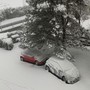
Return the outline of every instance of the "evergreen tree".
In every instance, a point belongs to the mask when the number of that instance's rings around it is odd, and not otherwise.
[[[81,10],[84,9],[85,5],[83,0],[27,0],[27,2],[29,5],[28,9],[26,11],[27,20],[26,27],[26,37],[25,41],[32,46],[43,46],[46,42],[50,43],[54,43],[56,47],[62,47],[66,48],[68,46],[79,46],[79,48],[82,44],[80,40],[83,33],[82,28],[80,25],[80,20]]]

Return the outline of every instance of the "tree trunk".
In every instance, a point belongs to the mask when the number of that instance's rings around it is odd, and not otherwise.
[[[61,14],[62,26],[62,32],[63,32],[62,36],[62,40],[63,48],[66,49],[65,43],[66,35],[66,30],[65,25],[64,18]]]

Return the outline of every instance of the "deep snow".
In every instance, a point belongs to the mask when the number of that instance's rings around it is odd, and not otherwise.
[[[79,70],[81,74],[81,80],[78,82],[74,84],[67,84],[62,81],[50,73],[45,70],[44,71],[44,66],[36,66],[32,64],[20,61],[20,54],[22,50],[17,46],[20,44],[16,44],[14,47],[14,49],[10,51],[5,50],[1,48],[0,49],[0,90],[90,90],[90,51],[83,50],[77,49],[69,49],[69,50],[72,54],[73,55],[75,56],[76,62],[75,64]]]

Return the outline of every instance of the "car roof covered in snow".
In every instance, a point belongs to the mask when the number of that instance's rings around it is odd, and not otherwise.
[[[24,52],[24,53],[29,55],[33,54],[37,54],[37,55],[41,54],[39,50],[35,49],[31,48],[33,49],[26,49]]]
[[[60,66],[64,71],[74,68],[76,68],[71,62],[66,59],[61,59],[55,56],[53,56],[48,59],[46,64],[53,64],[54,67],[56,67],[60,68],[58,66]],[[52,63],[54,62],[58,64],[56,64]],[[57,65],[57,66],[56,66],[56,65]]]

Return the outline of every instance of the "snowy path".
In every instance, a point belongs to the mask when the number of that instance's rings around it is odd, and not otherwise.
[[[19,58],[20,54],[21,50],[22,51],[19,47],[18,49],[18,45],[17,43],[12,51],[7,51],[3,49],[0,49],[0,90],[90,90],[90,52],[88,51],[83,51],[76,49],[71,49],[72,54],[75,54],[75,59],[77,56],[76,66],[77,64],[78,69],[79,69],[82,76],[80,77],[82,77],[80,81],[74,84],[66,84],[62,81],[56,77],[44,70],[44,66],[36,66],[28,63],[22,62],[21,62]]]

